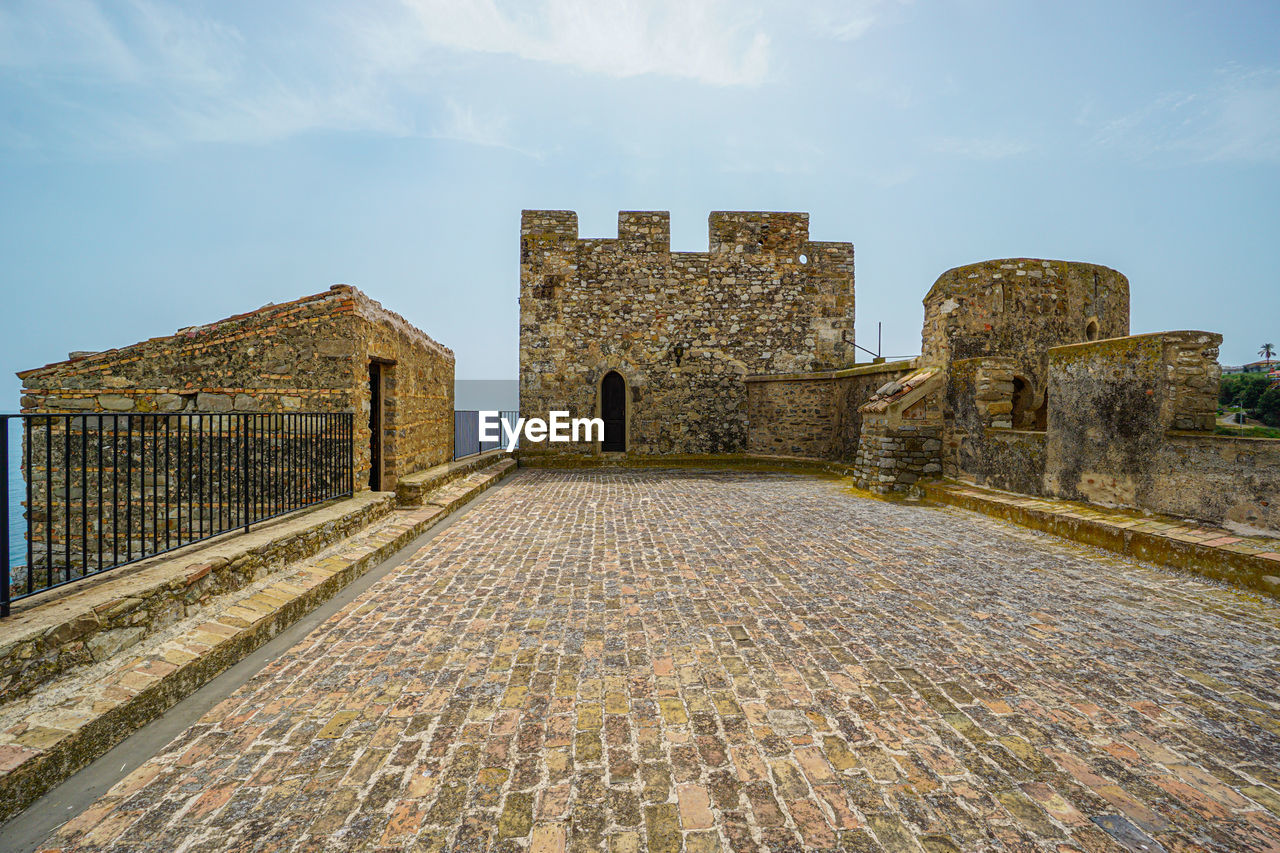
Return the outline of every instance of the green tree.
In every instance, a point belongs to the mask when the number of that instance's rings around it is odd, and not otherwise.
[[[1256,409],[1260,398],[1267,389],[1269,381],[1265,374],[1242,374],[1240,388],[1237,398],[1237,404],[1246,410],[1251,412]]]
[[[1271,360],[1275,355],[1276,350],[1274,344],[1265,342],[1257,353],[1267,362],[1268,368],[1270,367]]]
[[[1222,406],[1228,406],[1235,405],[1241,389],[1240,374],[1234,374],[1221,377],[1219,389],[1219,404]]]
[[[1267,390],[1260,396],[1257,407],[1259,417],[1266,425],[1274,427],[1280,427],[1280,384]]]

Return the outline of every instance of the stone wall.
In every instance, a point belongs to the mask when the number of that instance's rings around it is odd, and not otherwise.
[[[1256,529],[1280,530],[1280,440],[1244,439],[1213,435],[1220,370],[1216,362],[1221,335],[1196,330],[1143,335],[1056,348],[1049,352],[1051,405],[1046,454],[1045,493],[1057,497],[1141,508],[1217,524],[1244,524]]]
[[[797,456],[812,458],[839,458],[839,435],[844,414],[843,407],[837,403],[838,385],[829,373],[816,374],[792,374],[796,379],[776,377],[748,377],[746,381],[748,430],[747,451],[754,454]]]
[[[906,375],[914,365],[913,360],[862,365],[838,371],[754,376],[747,376],[748,451],[753,454],[802,456],[812,458],[852,461],[856,457],[862,421],[858,407],[885,383]]]
[[[864,416],[861,440],[855,464],[855,479],[860,487],[881,493],[906,492],[924,478],[938,476],[941,470],[939,459],[942,431],[940,425],[923,425],[901,424],[891,427],[886,416]]]
[[[626,382],[628,452],[639,454],[744,452],[749,444],[746,375],[803,372],[845,367],[854,362],[854,257],[852,244],[810,241],[807,213],[711,213],[709,252],[671,252],[667,212],[620,212],[617,239],[579,239],[576,214],[569,211],[524,211],[521,224],[520,363],[522,416],[544,418],[549,410],[568,410],[573,418],[599,416],[601,382],[606,373],[616,370]],[[599,452],[595,446],[546,443],[522,447],[522,455]]]
[[[172,548],[241,525],[246,500],[253,518],[269,516],[368,485],[371,453],[369,364],[376,359],[384,365],[383,490],[394,490],[396,477],[452,459],[453,353],[352,287],[338,285],[328,291],[106,352],[80,354],[66,361],[22,372],[24,413],[73,413],[72,419],[32,419],[24,471],[30,479],[31,499],[27,517],[36,587]],[[281,413],[353,413],[351,432],[334,419],[312,415],[286,420]],[[245,431],[254,434],[254,452],[246,470],[240,455]],[[21,569],[12,576],[16,591],[25,593],[26,573]],[[348,454],[354,474],[348,482]]]
[[[965,478],[993,488],[1039,496],[1043,494],[1043,481],[1046,462],[1047,433],[1043,431],[1000,429],[990,429],[986,431],[981,464],[963,474]]]
[[[939,476],[942,472],[943,398],[946,374],[934,367],[916,370],[877,389],[858,409],[863,419],[855,466],[855,481],[860,487],[883,493],[909,491],[923,478]]]
[[[1147,499],[1153,509],[1176,516],[1208,520],[1244,533],[1268,532],[1271,536],[1280,535],[1280,440],[1190,433],[1168,434],[1149,466],[1153,487]]]
[[[17,373],[23,384],[23,412],[132,412],[350,411],[355,378],[352,363],[355,350],[350,331],[355,305],[354,290],[343,288],[235,316],[211,324],[184,328],[175,333],[121,348],[75,356],[69,360]]]
[[[397,478],[453,460],[454,394],[454,355],[401,317],[355,290],[354,322],[350,327],[355,353],[354,409],[356,416],[356,470],[365,474],[357,483],[367,483],[370,444],[369,415],[370,402],[367,368],[370,358],[382,360],[384,383],[384,474],[382,490],[394,492]]]
[[[79,355],[69,360],[17,373],[23,384],[23,412],[131,413],[354,412],[356,488],[367,485],[370,454],[368,365],[372,359],[387,360],[385,444],[390,481],[383,488],[394,489],[394,477],[452,459],[453,353],[353,287],[338,284],[329,291],[232,317],[118,349]]]

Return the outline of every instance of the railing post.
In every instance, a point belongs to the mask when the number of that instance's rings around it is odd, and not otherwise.
[[[10,616],[11,577],[9,529],[9,461],[8,456],[9,418],[0,416],[0,470],[4,477],[4,497],[0,510],[0,544],[3,548],[3,553],[0,557],[0,618]]]
[[[249,460],[249,413],[241,413],[241,430],[243,441],[241,459],[241,472],[242,508],[244,527],[244,532],[249,532],[250,526]]]

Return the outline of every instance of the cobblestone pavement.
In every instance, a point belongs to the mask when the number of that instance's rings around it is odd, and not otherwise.
[[[778,475],[647,471],[525,472],[272,664],[51,838],[48,845],[73,850],[760,850],[1280,850],[1280,606],[1205,582],[1103,554],[963,511],[887,503],[855,496],[834,480]]]

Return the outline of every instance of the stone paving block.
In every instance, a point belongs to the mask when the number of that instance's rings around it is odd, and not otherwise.
[[[1280,607],[1268,601],[967,512],[867,500],[826,479],[754,473],[536,469],[441,536],[286,653],[48,840],[49,849],[225,850],[261,844],[289,849],[618,850],[1104,851],[1139,841],[1171,850],[1263,850],[1280,848],[1280,736],[1269,723],[1280,715]]]
[[[444,514],[437,506],[407,510],[383,517],[346,538],[280,570],[284,578],[270,577],[214,602],[198,614],[159,631],[136,646],[85,671],[72,672],[37,693],[0,706],[0,815],[12,814],[271,637],[370,568],[386,559]],[[514,469],[509,459],[467,476],[455,506],[487,489]],[[345,725],[332,724],[321,737],[336,738],[344,734]]]

